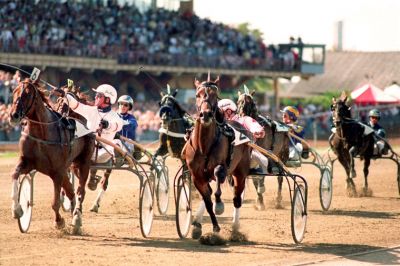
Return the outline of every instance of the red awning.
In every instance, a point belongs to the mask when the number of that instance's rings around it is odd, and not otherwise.
[[[396,103],[400,101],[396,98],[383,92],[381,89],[373,85],[368,83],[356,89],[352,92],[351,91],[351,96],[355,103],[358,104],[370,104],[391,103]]]

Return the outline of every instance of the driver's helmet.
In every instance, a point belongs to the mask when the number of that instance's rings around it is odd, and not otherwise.
[[[223,99],[219,101],[218,102],[218,107],[224,112],[229,109],[230,110],[234,112],[238,111],[237,110],[237,107],[235,103],[232,100],[228,99]]]
[[[293,122],[297,121],[297,120],[299,116],[299,112],[297,108],[293,106],[288,106],[286,107],[282,110],[281,111],[282,113],[286,113]]]
[[[370,117],[378,117],[376,118],[380,119],[381,115],[380,111],[377,109],[372,109],[371,111],[370,109],[369,116]]]
[[[116,89],[112,86],[108,84],[103,84],[92,90],[96,92],[97,93],[101,93],[103,94],[110,99],[110,103],[113,104],[116,102],[117,98],[117,93]]]
[[[128,103],[129,105],[129,110],[132,110],[133,106],[133,102],[134,104],[132,97],[131,97],[128,95],[123,95],[119,97],[118,102],[119,103]]]

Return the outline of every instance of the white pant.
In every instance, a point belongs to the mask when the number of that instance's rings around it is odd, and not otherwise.
[[[267,173],[268,171],[268,159],[262,154],[258,151],[253,149],[251,155],[251,159],[257,162],[262,168],[264,173]]]
[[[303,150],[303,147],[301,143],[298,143],[294,145],[296,146],[289,146],[289,160],[296,161],[296,160],[300,160],[300,156]]]
[[[98,151],[97,159],[96,163],[104,163],[111,159],[113,154],[114,154],[114,148],[110,146],[106,145],[106,147],[100,147]],[[114,143],[120,147],[123,151],[127,151],[126,147],[120,142],[122,141],[118,139],[114,139],[113,142]],[[96,149],[92,156],[92,161],[94,162],[96,158]],[[133,149],[133,144],[132,146],[132,151]],[[129,149],[130,149],[129,145],[128,148]]]

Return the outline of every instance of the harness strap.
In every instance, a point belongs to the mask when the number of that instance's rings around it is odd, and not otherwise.
[[[23,131],[22,130],[21,135],[22,135],[26,136],[31,139],[40,143],[51,145],[59,145],[68,146],[72,146],[74,142],[74,140],[72,140],[69,142],[65,142],[65,143],[53,141],[43,140],[35,137]]]
[[[160,128],[159,131],[161,133],[163,133],[169,136],[170,136],[178,138],[183,138],[187,135],[186,134],[174,132],[169,130],[170,129]]]

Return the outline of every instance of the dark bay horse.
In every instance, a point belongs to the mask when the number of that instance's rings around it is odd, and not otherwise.
[[[169,87],[167,93],[168,94],[161,93],[162,98],[159,103],[160,107],[159,114],[161,118],[162,122],[159,138],[160,144],[154,155],[155,156],[165,156],[167,153],[172,157],[181,159],[181,153],[186,141],[184,138],[187,130],[193,126],[193,124],[190,117],[184,109],[180,105],[177,101],[175,97],[178,91],[176,89],[172,94]]]
[[[256,144],[261,147],[267,150],[271,150],[282,162],[287,162],[289,155],[289,145],[290,141],[289,137],[288,132],[281,132],[277,131],[274,121],[267,117],[261,116],[258,111],[256,104],[253,97],[254,91],[250,94],[246,86],[245,88],[245,93],[238,92],[238,99],[237,103],[238,109],[238,114],[241,116],[250,116],[258,122],[264,127],[265,133],[265,137],[257,140]],[[260,184],[264,185],[264,176],[260,179],[253,179],[254,184],[257,190],[257,196],[256,205],[257,209],[261,210],[265,208],[263,200],[262,192],[257,189]],[[277,208],[281,208],[282,194],[282,189],[283,177],[278,175],[278,194],[276,200],[276,204]]]
[[[239,229],[239,209],[242,204],[242,200],[241,195],[245,186],[245,181],[248,174],[250,161],[250,148],[245,144],[241,144],[233,147],[232,156],[229,151],[230,149],[230,142],[227,136],[222,133],[221,126],[223,122],[223,115],[217,106],[218,98],[218,91],[217,80],[213,82],[209,80],[201,83],[195,79],[197,116],[194,129],[191,133],[190,138],[183,152],[195,186],[203,198],[203,201],[194,219],[193,225],[192,238],[199,238],[201,235],[201,225],[204,209],[209,213],[213,226],[213,232],[219,232],[220,228],[215,215],[223,212],[224,207],[221,197],[221,190],[220,185],[224,182],[227,175],[233,175],[232,182],[234,186],[234,193],[233,202],[234,206],[233,223],[233,229]],[[217,183],[215,211],[213,209],[213,203],[211,197],[212,191],[210,183],[213,179]]]
[[[73,218],[74,232],[79,232],[81,224],[82,206],[85,195],[85,186],[88,176],[90,164],[90,159],[94,149],[95,139],[93,135],[87,135],[74,140],[74,133],[69,130],[61,117],[58,113],[51,109],[45,94],[37,84],[26,78],[23,82],[20,82],[13,92],[13,100],[10,115],[10,123],[20,123],[22,120],[23,128],[22,133],[19,143],[20,157],[16,167],[12,175],[13,184],[12,189],[12,200],[13,198],[12,210],[14,218],[22,217],[22,209],[18,202],[18,179],[20,175],[27,174],[35,169],[51,178],[53,182],[54,190],[52,208],[55,214],[55,224],[56,228],[60,228],[64,227],[65,223],[59,212],[60,206],[60,192],[62,187],[70,201],[75,203],[75,194],[67,175],[68,168],[72,165],[75,173],[79,180],[75,208],[73,214]]]
[[[349,196],[356,196],[356,192],[355,185],[352,179],[357,176],[354,167],[354,157],[359,156],[361,160],[364,160],[364,166],[363,170],[364,174],[364,182],[363,195],[372,195],[368,188],[368,182],[367,178],[369,173],[369,167],[372,156],[373,158],[374,136],[373,131],[365,135],[365,126],[351,117],[351,107],[348,106],[347,101],[347,96],[344,91],[341,96],[337,101],[334,97],[332,101],[332,107],[331,107],[334,125],[336,126],[336,131],[330,139],[330,145],[337,156],[339,161],[345,169],[347,177],[347,187]]]

